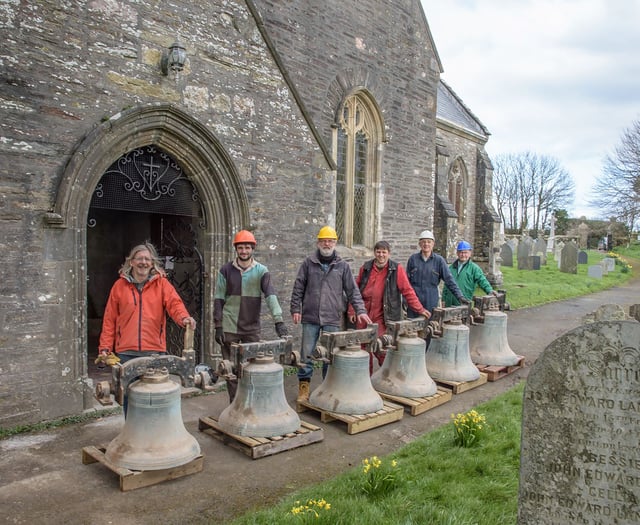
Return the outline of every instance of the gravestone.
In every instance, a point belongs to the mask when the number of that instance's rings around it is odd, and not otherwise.
[[[555,234],[555,214],[552,214],[550,220],[550,232],[547,245],[547,252],[551,254],[554,250]]]
[[[559,241],[555,246],[554,258],[556,259],[558,269],[560,269],[561,263],[561,253],[564,246],[565,245],[563,241]]]
[[[534,243],[532,237],[524,236],[521,240],[518,245],[517,252],[517,256],[518,270],[531,270],[531,261],[530,257],[533,253],[533,247]]]
[[[543,238],[539,237],[534,244],[533,251],[533,255],[536,255],[540,257],[540,264],[545,265],[547,264],[546,256],[547,250],[547,244]]]
[[[603,275],[603,267],[600,265],[592,265],[588,267],[588,277],[592,277],[598,279],[602,279]]]
[[[602,269],[603,275],[607,275],[609,272],[607,263],[603,260],[601,260],[600,263],[599,263]]]
[[[513,267],[513,250],[510,244],[505,242],[501,247],[500,256],[502,260],[501,265],[508,267]]]
[[[531,258],[531,269],[534,270],[540,270],[541,266],[541,257],[538,253],[538,255],[533,255],[529,258]]]
[[[578,252],[578,264],[587,264],[588,262],[588,253],[583,250],[582,250]]]
[[[561,336],[549,345],[532,367],[526,382],[523,403],[518,525],[637,525],[640,521],[640,361],[640,323],[634,320],[607,320],[584,325]]]
[[[564,273],[568,273],[577,274],[577,263],[578,249],[575,243],[571,242],[567,242],[564,246],[561,253],[561,260],[560,271]]]
[[[615,269],[615,259],[610,257],[606,257],[602,259],[602,260],[605,265],[608,272],[613,272]]]

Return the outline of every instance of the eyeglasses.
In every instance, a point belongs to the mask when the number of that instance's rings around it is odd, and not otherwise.
[[[133,260],[133,261],[138,262],[152,262],[152,259],[148,257],[135,257]]]

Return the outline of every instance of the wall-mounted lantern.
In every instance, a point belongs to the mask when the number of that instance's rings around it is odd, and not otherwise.
[[[177,73],[183,71],[187,56],[185,47],[177,40],[169,47],[168,52],[164,52],[162,57],[161,66],[162,70],[165,75],[169,75],[169,73]]]

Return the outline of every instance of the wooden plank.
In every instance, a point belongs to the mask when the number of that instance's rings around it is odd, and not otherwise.
[[[167,469],[152,471],[132,471],[130,475],[120,477],[120,487],[122,491],[127,491],[152,485],[169,480],[176,479],[202,471],[203,468],[204,456],[200,455],[193,460],[183,465]]]
[[[459,394],[477,387],[487,383],[488,379],[488,374],[481,372],[479,378],[473,381],[463,382],[449,381],[438,379],[435,380],[437,383],[443,386],[452,390],[453,394]]]
[[[383,399],[383,408],[377,412],[366,414],[357,414],[355,415],[330,412],[313,405],[307,401],[298,401],[298,411],[303,411],[306,409],[314,410],[320,413],[321,422],[340,421],[347,424],[347,433],[353,434],[381,426],[402,419],[404,412],[404,407]]]
[[[496,381],[524,367],[525,365],[525,356],[518,356],[518,361],[515,365],[507,366],[494,365],[476,364],[476,367],[482,372],[488,374],[488,381],[491,382]]]
[[[269,437],[248,437],[229,433],[219,426],[218,421],[211,417],[201,417],[199,421],[199,429],[234,449],[238,450],[253,459],[264,457],[324,440],[324,432],[322,428],[303,421],[296,431],[279,436]]]
[[[379,393],[383,398],[408,407],[412,416],[418,415],[432,409],[445,403],[452,399],[452,391],[444,388],[438,388],[436,393],[431,396],[412,398],[388,394],[380,392]]]
[[[135,471],[116,466],[105,457],[106,447],[102,446],[98,447],[92,446],[82,448],[82,458],[83,464],[88,464],[99,462],[107,467],[119,477],[119,487],[122,492],[157,484],[168,480],[175,479],[188,475],[202,471],[204,460],[204,456],[200,455],[189,462],[185,464],[165,469],[141,471]]]

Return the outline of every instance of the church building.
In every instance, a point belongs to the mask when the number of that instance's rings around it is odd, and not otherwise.
[[[108,293],[130,248],[149,239],[158,249],[171,280],[198,323],[195,346],[199,361],[211,363],[220,353],[214,340],[213,297],[217,269],[233,256],[231,241],[238,229],[251,229],[257,240],[256,259],[268,266],[290,330],[298,337],[289,317],[289,300],[298,265],[314,248],[319,228],[334,225],[339,235],[338,251],[356,271],[380,239],[391,242],[394,259],[404,264],[417,247],[417,234],[427,228],[436,232],[436,250],[450,259],[461,237],[474,244],[474,254],[494,283],[501,279],[494,251],[499,243],[499,220],[491,202],[492,166],[484,148],[490,133],[440,77],[443,70],[420,0],[222,0],[218,1],[46,0],[38,2],[7,2],[0,12],[3,41],[0,93],[0,245],[5,258],[0,294],[0,425],[5,428],[78,414],[95,406],[97,340]],[[180,353],[181,331],[173,326],[169,334],[169,352]],[[265,340],[276,335],[267,317],[262,327]]]

